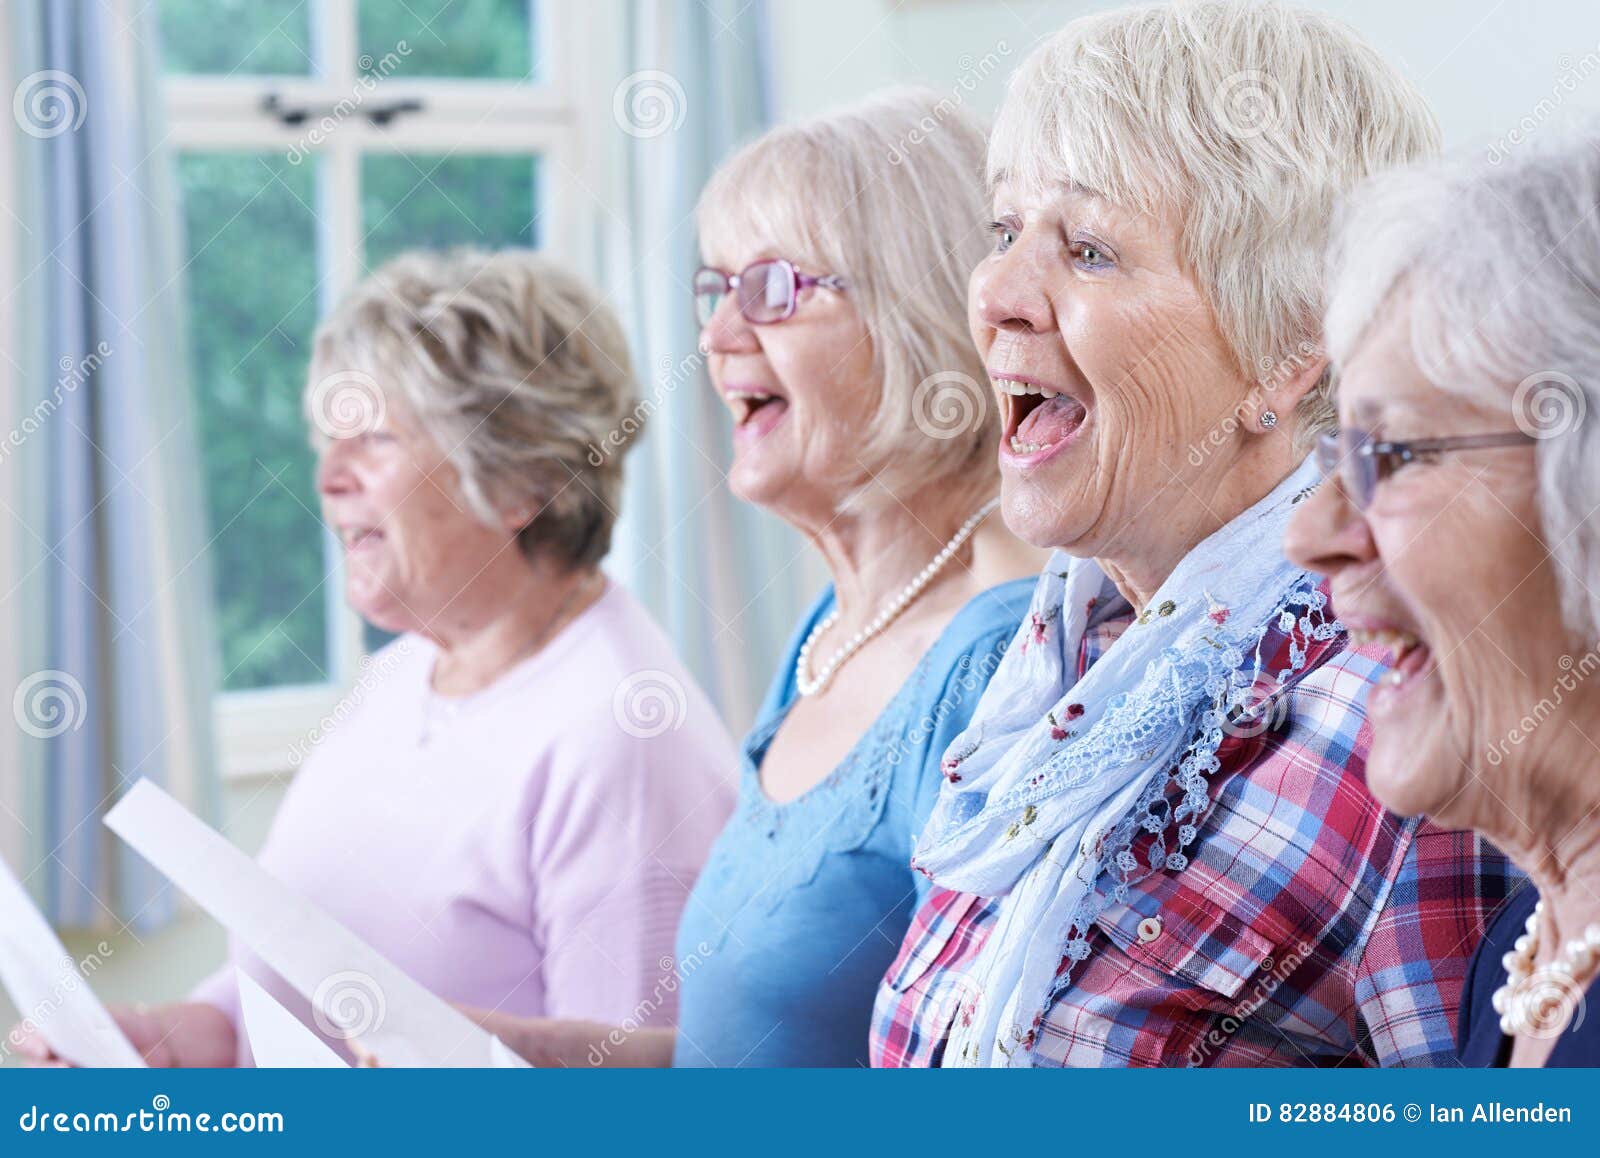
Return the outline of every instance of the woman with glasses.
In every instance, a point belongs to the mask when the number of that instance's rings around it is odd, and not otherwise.
[[[1509,886],[1504,861],[1470,834],[1391,815],[1363,790],[1364,699],[1383,671],[1375,649],[1353,649],[1335,621],[1325,587],[1281,556],[1289,513],[1318,480],[1306,443],[1332,416],[1317,324],[1324,237],[1334,198],[1372,169],[1432,151],[1436,127],[1417,93],[1340,23],[1284,5],[1204,1],[1115,11],[1074,21],[1032,54],[1015,75],[990,140],[993,248],[972,277],[969,311],[1004,420],[1000,463],[1005,520],[1027,542],[1057,548],[1035,592],[1029,619],[944,762],[950,772],[914,860],[935,882],[885,980],[873,1021],[873,1061],[887,1065],[1390,1065],[1452,1061],[1454,1014],[1473,938]]]
[[[1494,167],[1471,157],[1389,175],[1364,187],[1341,216],[1326,323],[1329,351],[1339,369],[1342,430],[1323,444],[1324,469],[1332,478],[1296,513],[1286,545],[1298,564],[1329,575],[1338,611],[1353,636],[1388,649],[1393,667],[1368,706],[1373,734],[1366,781],[1379,798],[1398,813],[1477,830],[1506,852],[1533,879],[1502,907],[1473,959],[1459,1015],[1460,1059],[1469,1066],[1600,1066],[1600,731],[1600,437],[1600,125],[1584,135],[1545,149],[1526,146]]]
[[[1040,557],[1011,538],[995,511],[997,426],[964,322],[965,281],[982,252],[981,132],[932,93],[906,90],[809,123],[774,130],[728,160],[705,189],[697,216],[704,264],[693,283],[711,382],[733,417],[732,491],[796,526],[820,552],[833,580],[801,620],[746,741],[739,801],[691,895],[677,938],[679,1019],[677,1032],[595,1024],[486,1021],[535,1063],[580,1065],[849,1066],[864,1064],[873,992],[925,887],[909,866],[911,848],[941,783],[940,758],[970,716],[1001,653],[1020,623]]]

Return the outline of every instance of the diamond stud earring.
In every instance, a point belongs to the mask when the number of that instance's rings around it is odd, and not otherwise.
[[[1270,430],[1276,427],[1279,420],[1277,414],[1272,409],[1264,409],[1259,416],[1259,421],[1263,430]]]

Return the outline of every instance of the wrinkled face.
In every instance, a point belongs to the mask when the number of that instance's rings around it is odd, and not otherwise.
[[[1375,642],[1389,649],[1393,669],[1372,692],[1367,709],[1374,734],[1367,772],[1369,786],[1387,806],[1405,815],[1426,813],[1447,824],[1481,826],[1481,807],[1506,807],[1505,763],[1521,721],[1562,676],[1561,656],[1572,654],[1560,621],[1555,575],[1539,532],[1534,449],[1523,446],[1422,454],[1378,482],[1368,509],[1357,511],[1340,481],[1326,481],[1297,511],[1286,538],[1286,551],[1297,564],[1330,576],[1334,609],[1357,644]],[[1375,439],[1396,441],[1515,431],[1510,406],[1483,406],[1435,387],[1419,370],[1409,346],[1409,308],[1396,308],[1374,326],[1340,376],[1341,423],[1370,431]],[[1488,790],[1462,794],[1477,776]]]
[[[802,516],[812,510],[827,519],[840,499],[869,477],[859,454],[863,431],[869,429],[881,394],[870,338],[846,287],[840,291],[813,286],[800,291],[794,315],[780,322],[755,326],[740,314],[733,294],[726,295],[700,333],[711,382],[734,416],[734,456],[728,482],[735,496],[788,516]],[[705,241],[704,263],[735,275],[757,260],[786,257],[811,276],[833,275],[838,271],[814,268],[796,255],[739,245],[729,238],[712,238]]]
[[[488,527],[471,513],[461,493],[458,472],[404,404],[392,398],[375,428],[349,437],[328,439],[320,448],[317,480],[324,519],[344,547],[346,598],[351,607],[368,621],[388,631],[427,630],[494,563],[518,552],[514,520],[500,530]]]
[[[969,285],[969,323],[998,397],[1005,428],[999,453],[1006,521],[1017,535],[1038,547],[1059,547],[1077,556],[1102,556],[1136,549],[1141,521],[1160,519],[1166,504],[1183,496],[1196,471],[1189,458],[1235,412],[1246,390],[1205,297],[1181,264],[1177,221],[1131,212],[1076,186],[1032,193],[1001,183],[994,194],[994,251],[976,268]],[[1225,468],[1225,455],[1210,462],[1213,469]]]

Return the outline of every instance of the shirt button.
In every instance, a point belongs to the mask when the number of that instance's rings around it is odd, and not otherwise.
[[[1146,943],[1155,941],[1162,934],[1162,925],[1159,918],[1151,917],[1141,921],[1137,927],[1137,935],[1140,941]]]

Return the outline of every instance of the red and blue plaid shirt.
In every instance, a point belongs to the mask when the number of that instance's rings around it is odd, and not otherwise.
[[[1377,651],[1349,648],[1342,632],[1329,641],[1312,641],[1305,666],[1257,736],[1225,736],[1210,783],[1211,805],[1181,872],[1159,871],[1130,882],[1125,901],[1107,906],[1088,935],[1092,954],[1075,966],[1036,1027],[1035,1063],[1079,1066],[1305,1066],[1454,1064],[1454,1024],[1468,963],[1496,907],[1521,881],[1508,860],[1476,835],[1390,814],[1364,788],[1364,767],[1371,736],[1364,709],[1366,693],[1386,669]],[[936,889],[919,909],[879,991],[872,1026],[871,1061],[880,1066],[939,1066],[953,1018],[970,1015],[971,990],[964,973],[993,927],[997,901]],[[1080,678],[1131,622],[1131,609],[1086,632],[1079,660]],[[1275,629],[1265,639],[1261,657],[1269,669],[1287,667],[1289,637]]]

